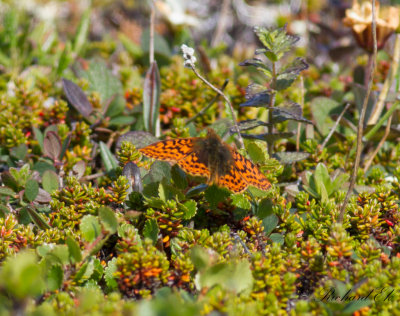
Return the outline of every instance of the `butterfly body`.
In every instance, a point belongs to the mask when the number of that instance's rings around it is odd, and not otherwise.
[[[208,183],[213,183],[218,184],[219,177],[228,174],[230,171],[230,167],[233,163],[233,159],[230,147],[222,142],[220,138],[214,132],[208,134],[208,138],[197,138],[194,142],[193,151],[198,158],[199,163],[201,163],[207,166],[210,172]]]
[[[244,191],[250,184],[264,190],[268,190],[271,184],[252,162],[241,155],[235,150],[227,144],[223,142],[217,134],[209,128],[207,137],[203,138],[197,137],[176,139],[161,141],[139,149],[146,156],[160,160],[176,162],[182,169],[190,174],[194,175],[207,177],[209,184],[215,184],[226,187],[232,191],[238,193]]]

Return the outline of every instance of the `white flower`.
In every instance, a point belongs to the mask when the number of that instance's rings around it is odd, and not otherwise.
[[[191,68],[197,60],[195,56],[194,55],[194,49],[184,44],[181,45],[181,49],[183,56],[184,60],[184,67]]]

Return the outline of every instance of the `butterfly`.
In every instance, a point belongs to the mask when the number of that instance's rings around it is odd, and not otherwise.
[[[271,187],[271,183],[267,179],[252,162],[244,157],[229,145],[223,142],[219,136],[211,129],[209,129],[206,138],[196,137],[182,138],[160,141],[138,150],[146,156],[154,159],[175,162],[186,172],[192,175],[207,177],[207,183],[225,187],[233,192],[238,193],[243,192],[250,185],[254,186],[262,190],[267,190]]]

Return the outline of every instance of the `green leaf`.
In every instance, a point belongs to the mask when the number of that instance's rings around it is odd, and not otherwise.
[[[363,86],[359,84],[354,83],[352,88],[354,95],[354,100],[356,105],[359,112],[360,113],[362,108],[367,91],[367,89]],[[376,100],[376,92],[374,91],[370,91],[373,93],[370,93],[369,97],[365,114],[364,123],[366,125],[375,107],[377,101]]]
[[[136,60],[143,54],[143,52],[140,47],[140,46],[135,43],[127,36],[122,33],[118,33],[118,38],[124,47],[127,52]]]
[[[88,70],[80,72],[81,76],[89,81],[90,89],[92,91],[97,91],[100,95],[101,100],[104,108],[107,102],[114,98],[109,106],[105,116],[114,117],[120,115],[124,109],[125,103],[123,96],[123,88],[121,83],[112,73],[107,67],[104,61],[100,60],[96,60],[91,62],[90,62]]]
[[[353,301],[347,304],[346,305],[341,312],[344,314],[347,313],[345,314],[353,315],[354,313],[362,308],[372,305],[375,302],[373,301],[368,299],[366,300],[359,300]]]
[[[148,131],[155,135],[159,135],[160,125],[159,115],[160,103],[161,84],[161,80],[157,64],[155,61],[150,66],[150,67],[146,74],[144,82],[143,95],[143,120],[146,131]]]
[[[279,221],[278,217],[274,214],[272,214],[267,216],[262,220],[262,221],[264,229],[264,233],[267,235],[271,233],[277,226]]]
[[[269,237],[273,242],[278,244],[283,245],[284,241],[284,238],[282,234],[278,233],[274,233],[269,236]]]
[[[259,203],[256,215],[259,219],[263,219],[268,216],[272,214],[273,214],[273,205],[272,201],[268,198],[263,198]]]
[[[82,218],[80,225],[80,229],[85,240],[89,242],[93,241],[100,235],[101,231],[101,227],[98,218],[92,215],[87,215]]]
[[[190,251],[190,258],[195,267],[197,271],[201,271],[208,267],[210,264],[210,257],[206,249],[198,245],[195,245]]]
[[[296,59],[282,69],[280,71],[276,79],[276,90],[283,90],[289,87],[297,78],[301,71],[302,71],[308,68],[308,64],[301,58],[296,58]]]
[[[187,177],[186,173],[176,164],[171,168],[171,177],[173,181],[173,182],[177,188],[182,189],[182,190],[187,188],[188,184]]]
[[[59,188],[59,178],[57,174],[53,171],[49,170],[45,170],[42,177],[42,182],[43,188],[44,190],[51,194],[51,193]]]
[[[61,151],[59,156],[59,160],[63,160],[62,159],[64,156],[67,150],[71,140],[72,136],[71,132],[70,134],[69,132],[68,134],[64,140],[62,144],[62,146]]]
[[[272,155],[272,157],[276,159],[282,164],[291,164],[295,162],[303,160],[309,157],[310,155],[310,153],[304,152],[278,152]]]
[[[330,176],[326,167],[323,163],[318,163],[315,170],[314,175],[314,177],[315,179],[319,179],[325,186],[329,185],[331,181]]]
[[[49,254],[49,255],[53,256],[52,257],[58,264],[65,265],[69,263],[69,253],[68,246],[66,245],[55,245],[51,250]]]
[[[349,180],[350,175],[346,173],[342,173],[336,177],[331,184],[331,186],[332,188],[330,192],[328,192],[329,194],[330,195],[336,191],[340,190],[345,182]]]
[[[153,39],[154,43],[154,53],[156,54],[155,59],[158,60],[162,59],[167,60],[168,60],[171,55],[171,50],[168,43],[165,38],[156,32],[155,31]],[[141,49],[145,55],[148,51],[149,53],[150,33],[150,29],[148,28],[142,32],[141,39],[140,44],[141,42]]]
[[[276,123],[283,122],[289,120],[291,120],[305,123],[310,124],[312,124],[312,122],[306,119],[302,116],[302,109],[300,105],[294,102],[290,101],[286,102],[284,102],[278,106],[269,109],[271,109],[272,110],[271,115],[272,116],[271,121],[272,123]]]
[[[179,202],[178,206],[180,209],[183,205],[184,207],[184,214],[183,218],[187,220],[188,220],[195,216],[196,214],[197,209],[197,205],[196,201],[192,200],[189,200],[181,204]]]
[[[68,247],[70,258],[72,263],[79,263],[82,259],[82,255],[81,250],[78,243],[72,236],[68,235],[66,238],[66,241],[65,241]]]
[[[36,247],[36,253],[40,256],[44,258],[47,254],[51,252],[51,251],[55,245],[54,243],[45,243]]]
[[[19,192],[20,188],[20,186],[17,180],[13,175],[10,168],[10,171],[4,171],[1,175],[1,180],[5,186],[9,187],[10,188],[15,192]]]
[[[111,234],[115,233],[117,231],[118,225],[118,221],[114,212],[108,207],[103,206],[99,208],[99,217],[105,229]]]
[[[267,79],[271,79],[272,77],[272,71],[270,67],[262,60],[258,58],[251,58],[253,59],[248,59],[238,64],[241,66],[251,66],[255,67],[258,71],[262,72],[266,77]]]
[[[107,267],[105,269],[104,278],[108,288],[109,288],[112,290],[116,289],[118,286],[118,284],[114,276],[114,274],[117,270],[117,259],[115,256],[112,260],[108,261]]]
[[[143,183],[145,184],[157,182],[161,182],[163,178],[170,179],[171,177],[171,166],[167,162],[161,161],[155,161],[151,166],[149,173],[143,178]]]
[[[54,265],[49,268],[49,269],[47,273],[47,290],[50,291],[54,291],[60,289],[63,283],[64,273],[62,267],[59,265]]]
[[[100,147],[100,153],[106,172],[110,172],[118,167],[118,164],[116,159],[104,142],[100,141],[99,143]]]
[[[0,204],[0,218],[5,218],[10,212],[10,211],[7,206],[6,206],[2,204]]]
[[[40,229],[44,230],[49,229],[51,228],[49,224],[47,222],[36,210],[33,206],[29,205],[26,208],[26,210],[30,216],[32,220]]]
[[[200,289],[205,288],[210,288],[216,285],[218,285],[228,291],[232,291],[236,293],[246,292],[250,292],[253,286],[254,281],[250,267],[250,263],[246,260],[242,260],[238,262],[225,262],[216,264],[208,268],[204,272],[200,272],[198,281]]]
[[[88,261],[83,264],[82,266],[76,274],[74,278],[74,280],[80,284],[81,284],[87,281],[92,275],[94,271],[94,258],[92,257],[90,257]]]
[[[78,28],[74,37],[74,41],[72,51],[78,56],[81,51],[83,46],[85,45],[89,31],[90,21],[90,15],[91,11],[90,9],[86,9],[83,13],[81,17],[81,19]]]
[[[0,195],[7,196],[15,196],[15,193],[12,189],[8,187],[0,187]]]
[[[41,176],[43,176],[43,174],[46,170],[50,170],[55,172],[56,170],[56,168],[51,164],[47,162],[43,161],[38,161],[34,164],[33,169],[33,170],[38,171]]]
[[[342,111],[342,106],[336,101],[330,98],[324,97],[317,97],[312,100],[310,105],[313,118],[314,118],[315,124],[320,133],[324,136],[328,135],[334,123],[334,121],[329,116],[333,114],[338,114]]]
[[[57,76],[60,76],[63,72],[69,65],[72,62],[73,58],[71,53],[71,49],[72,50],[70,41],[67,41],[64,48],[63,52],[62,52],[58,61],[58,66],[56,72]]]
[[[205,191],[208,187],[208,185],[204,183],[198,185],[194,187],[193,187],[186,192],[186,197],[190,198],[191,197],[197,196],[201,193]]]
[[[33,251],[27,250],[22,250],[15,255],[7,258],[3,263],[0,272],[0,286],[8,296],[13,297],[19,301],[43,294],[45,290],[45,272],[41,264],[39,265],[37,257]]]
[[[143,236],[152,240],[154,244],[156,244],[158,239],[159,229],[157,222],[155,219],[147,219],[144,225],[143,232]]]
[[[328,192],[328,190],[331,185],[331,180],[327,169],[325,165],[321,163],[320,162],[317,166],[315,171],[312,177],[313,177],[314,182],[315,186],[315,190],[319,195],[319,199],[320,197],[322,201],[327,201],[329,197]]]
[[[100,281],[103,276],[104,272],[104,269],[99,259],[97,258],[96,258],[93,260],[94,270],[91,276],[91,280],[95,281],[96,282]],[[95,283],[96,285],[97,287],[97,283]]]
[[[117,126],[117,127],[125,125],[132,125],[135,121],[135,117],[131,116],[127,116],[121,115],[122,116],[117,116],[110,119],[108,123],[110,127],[111,126]]]
[[[173,199],[181,200],[185,197],[181,190],[180,190],[173,186],[169,184],[167,178],[163,178],[158,188],[158,195],[163,201],[167,201]]]
[[[254,29],[256,34],[266,49],[257,50],[256,54],[263,53],[270,61],[275,62],[281,59],[287,51],[291,50],[296,42],[299,40],[299,37],[293,35],[289,35],[286,30],[286,26],[281,28],[275,29],[268,29],[264,27],[255,27]]]
[[[248,210],[251,208],[251,204],[244,194],[231,194],[230,197],[232,200],[232,204],[238,208]]]
[[[286,139],[290,138],[295,135],[294,134],[293,132],[280,132],[276,133],[266,133],[254,135],[255,134],[242,134],[242,137],[246,139],[251,139],[260,140],[264,141],[268,143],[273,143],[281,139]]]
[[[39,186],[37,181],[33,179],[29,179],[26,183],[24,195],[30,202],[34,201],[39,192]]]
[[[36,141],[37,140],[40,147],[43,153],[43,146],[44,136],[42,132],[36,127],[32,127],[33,133],[35,137]]]
[[[166,205],[165,201],[158,197],[145,197],[145,204],[150,207],[153,208],[161,208],[161,207]]]
[[[254,163],[263,163],[267,161],[268,155],[265,143],[262,143],[257,141],[253,141],[245,140],[245,146],[248,153],[251,159]]]
[[[168,193],[168,191],[165,186],[161,181],[158,188],[158,195],[161,200],[165,202],[171,198],[171,197]]]
[[[255,119],[248,119],[250,120],[246,120],[238,122],[238,126],[240,131],[245,131],[250,130],[256,128],[260,126],[268,126],[269,124],[259,120]],[[235,126],[231,127],[231,131],[233,132],[237,131],[236,130]]]
[[[155,136],[148,132],[142,131],[130,131],[120,136],[118,140],[116,145],[116,149],[119,150],[121,147],[122,142],[127,141],[135,145],[136,148],[141,148],[156,142],[160,140],[159,139],[155,137]]]
[[[214,185],[208,187],[205,191],[205,199],[210,203],[210,207],[215,209],[220,202],[224,201],[230,196],[230,192],[227,190],[223,188],[218,187]]]
[[[26,156],[28,152],[28,148],[26,144],[23,143],[16,147],[11,148],[10,151],[10,155],[18,160],[22,160],[21,161],[25,160]]]

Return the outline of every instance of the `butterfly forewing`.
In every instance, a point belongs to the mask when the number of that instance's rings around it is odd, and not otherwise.
[[[180,139],[174,139],[161,141],[150,145],[143,148],[139,149],[140,152],[149,157],[160,160],[173,161],[178,161],[188,156],[191,152],[192,154],[194,142],[196,138],[184,138]]]
[[[226,187],[230,190],[236,193],[238,193],[242,192],[246,189],[248,185],[241,175],[239,171],[234,167],[236,166],[231,166],[229,173],[219,177],[218,181],[218,185]]]
[[[185,171],[190,174],[195,175],[203,176],[209,178],[210,176],[210,172],[207,166],[199,161],[198,155],[194,152],[184,158],[178,161],[178,165]]]
[[[262,190],[268,190],[272,184],[268,180],[251,161],[247,159],[237,152],[232,149],[232,154],[235,164],[236,169],[248,184],[256,187]]]

